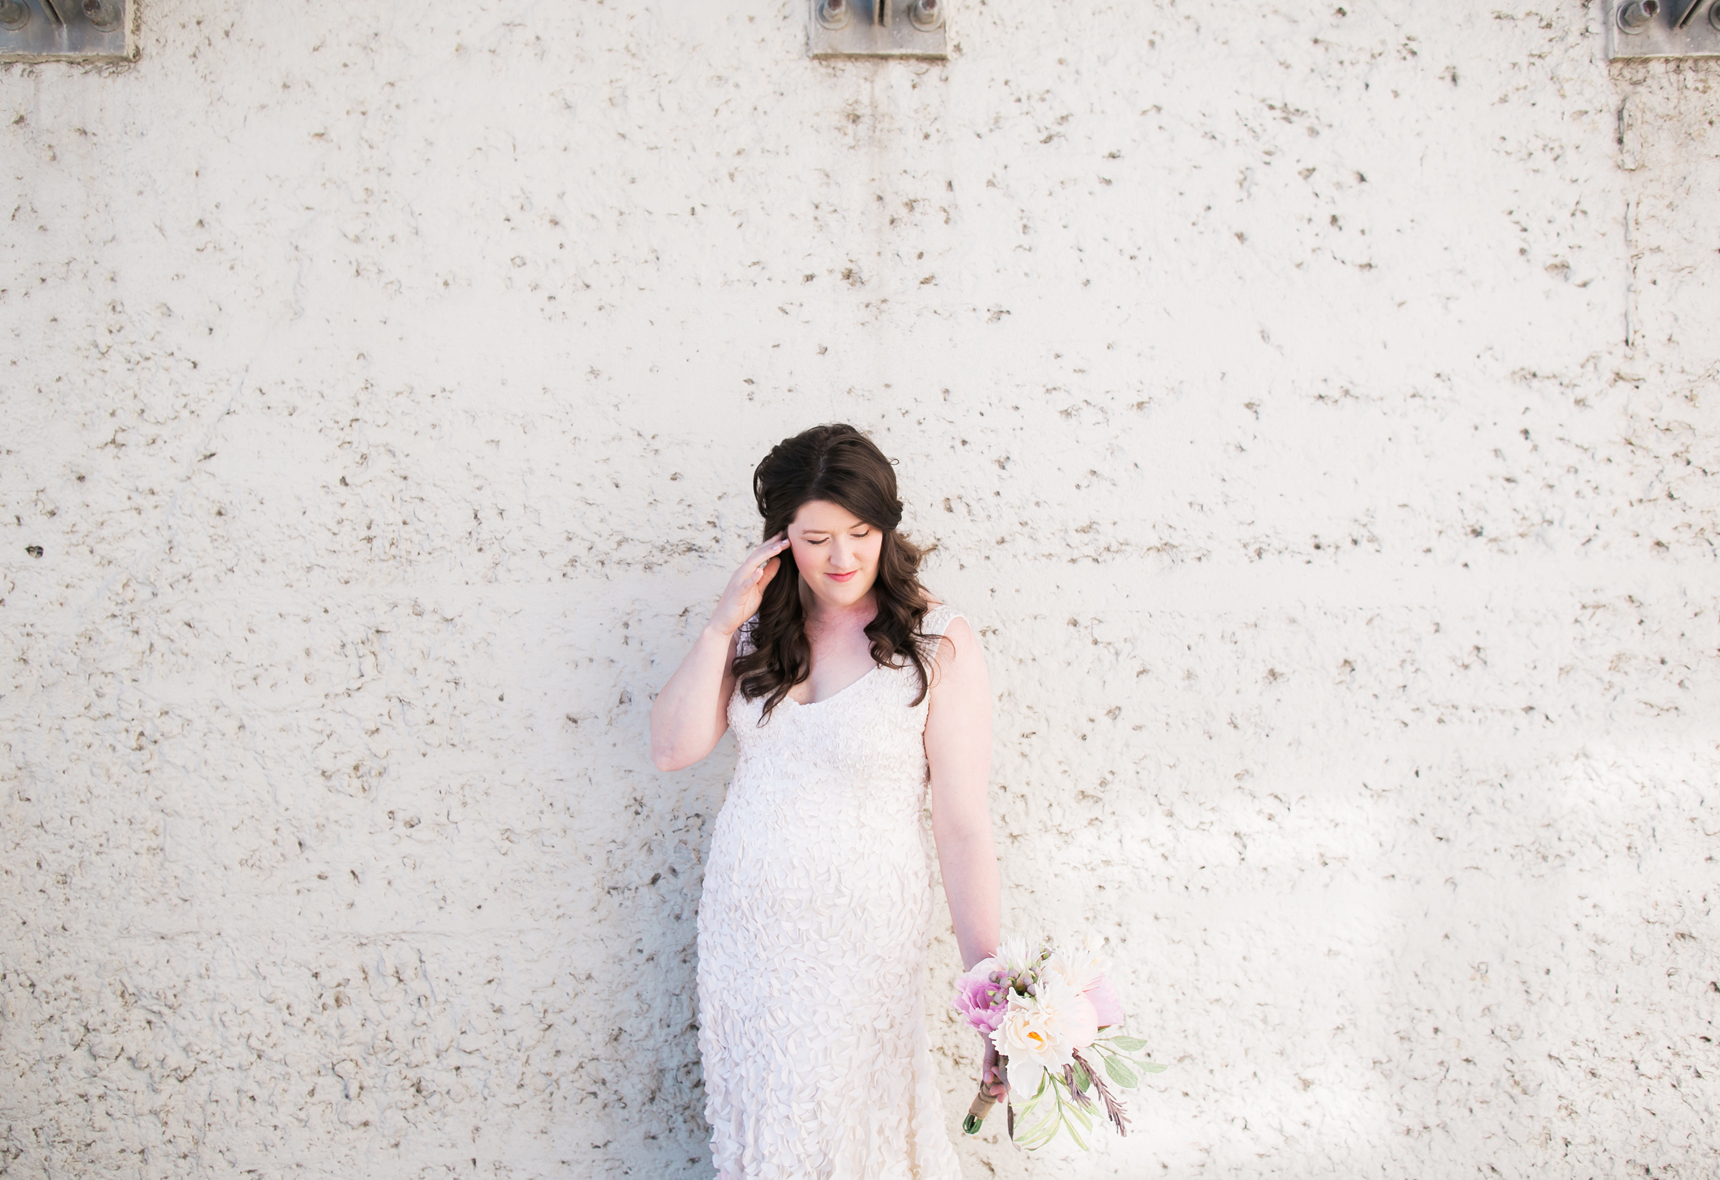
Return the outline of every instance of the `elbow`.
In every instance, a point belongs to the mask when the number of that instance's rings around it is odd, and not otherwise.
[[[688,763],[678,757],[679,752],[670,725],[660,725],[654,707],[649,734],[649,746],[651,762],[658,771],[671,771],[680,769]]]
[[[653,730],[650,740],[650,754],[652,763],[658,771],[677,771],[695,765],[710,753],[715,746],[720,733],[710,738],[704,735],[672,732],[659,732]]]
[[[958,847],[993,847],[993,836],[989,816],[975,817],[946,818],[941,821],[934,813],[932,828],[935,842],[940,849],[952,849]]]
[[[666,772],[684,769],[696,763],[703,757],[703,753],[697,753],[687,750],[684,743],[679,744],[669,741],[652,740],[651,745],[651,761],[657,770]]]

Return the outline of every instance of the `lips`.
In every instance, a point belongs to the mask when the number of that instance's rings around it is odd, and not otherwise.
[[[832,580],[843,583],[847,582],[853,578],[858,574],[859,570],[855,570],[844,573],[831,573],[827,575]]]

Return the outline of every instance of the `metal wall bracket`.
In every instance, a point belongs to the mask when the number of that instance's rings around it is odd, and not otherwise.
[[[0,0],[0,61],[130,61],[137,57],[133,25],[134,7],[132,0]]]
[[[1720,0],[1604,0],[1603,11],[1605,21],[1606,55],[1609,60],[1666,57],[1720,57]]]
[[[809,56],[816,58],[877,57],[944,59],[948,56],[945,23],[946,0],[809,0]]]

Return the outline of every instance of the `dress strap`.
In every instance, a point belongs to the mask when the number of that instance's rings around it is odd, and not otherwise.
[[[965,617],[960,610],[947,603],[943,603],[930,609],[922,619],[920,629],[928,655],[935,654],[939,640],[943,637],[949,626],[955,619]]]

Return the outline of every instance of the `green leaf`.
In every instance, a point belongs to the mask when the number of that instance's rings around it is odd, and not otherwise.
[[[1121,1036],[1105,1038],[1119,1049],[1128,1052],[1138,1051],[1146,1047],[1146,1042],[1133,1037]]]
[[[1084,1151],[1090,1150],[1087,1144],[1076,1130],[1073,1124],[1066,1123],[1065,1126],[1074,1142]]]
[[[1106,1057],[1104,1063],[1106,1071],[1110,1078],[1119,1085],[1128,1088],[1135,1088],[1139,1082],[1139,1076],[1119,1057]]]
[[[1095,1126],[1108,1125],[1096,1105],[1083,1106],[1077,1099],[1078,1092],[1096,1081],[1096,1071],[1088,1071],[1072,1088],[1058,1072],[1042,1071],[1040,1084],[1034,1096],[1016,1112],[1014,1143],[1021,1148],[1034,1150],[1051,1145],[1063,1131],[1083,1151],[1091,1150],[1090,1139],[1097,1133]],[[1116,1078],[1116,1069],[1106,1055],[1106,1069]],[[1132,1076],[1133,1059],[1120,1067]]]
[[[1018,1113],[1015,1142],[1025,1148],[1032,1149],[1042,1146],[1050,1141],[1055,1135],[1061,1120],[1054,1106],[1037,1119],[1033,1118],[1031,1107]]]
[[[1087,1068],[1076,1066],[1074,1073],[1077,1089],[1083,1093],[1090,1089],[1092,1084],[1092,1080]]]
[[[1058,1117],[1064,1128],[1082,1151],[1087,1151],[1087,1145],[1080,1135],[1083,1130],[1092,1131],[1092,1116],[1081,1108],[1072,1103],[1065,1107],[1061,1093],[1058,1097]],[[1080,1130],[1077,1130],[1077,1123],[1080,1123]]]
[[[1084,1106],[1075,1100],[1073,1093],[1069,1091],[1070,1099],[1067,1108],[1080,1123],[1084,1127],[1091,1127],[1096,1104]]]
[[[1146,1072],[1155,1074],[1164,1072],[1169,1068],[1167,1065],[1150,1062],[1139,1062],[1138,1065]]]

